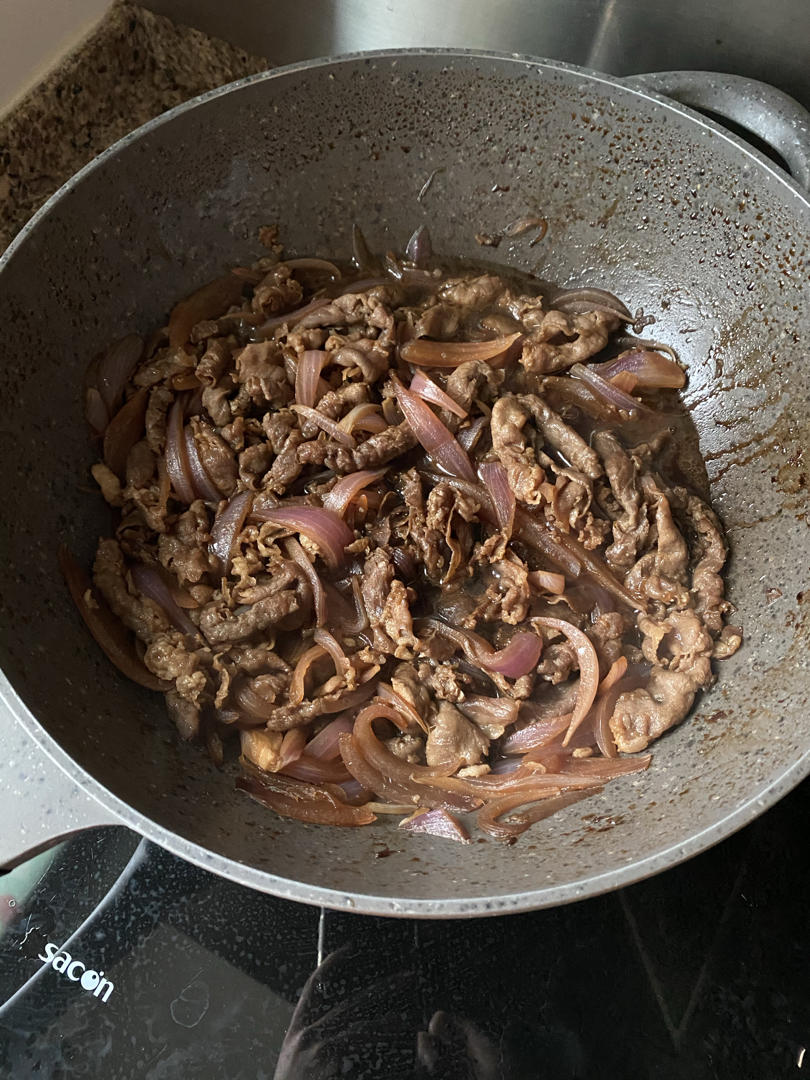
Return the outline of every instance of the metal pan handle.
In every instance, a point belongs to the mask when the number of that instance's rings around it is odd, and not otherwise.
[[[769,84],[737,75],[699,71],[666,71],[625,77],[624,81],[635,87],[654,91],[695,109],[710,111],[752,133],[781,155],[794,179],[806,190],[810,190],[810,114],[793,98]]]
[[[34,740],[4,705],[0,696],[0,744],[4,752],[0,756],[0,869],[7,870],[81,830],[97,826],[122,825],[122,821],[84,789]]]

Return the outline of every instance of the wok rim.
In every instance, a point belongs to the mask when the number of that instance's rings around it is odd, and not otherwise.
[[[276,875],[222,855],[161,826],[119,798],[85,770],[42,725],[17,694],[4,671],[0,670],[0,701],[41,751],[90,797],[134,831],[193,864],[248,887],[286,899],[359,914],[440,919],[499,915],[551,907],[605,894],[674,867],[717,844],[756,819],[810,775],[810,747],[768,785],[712,825],[651,855],[611,870],[556,885],[507,894],[436,899],[412,897],[394,898],[317,886]],[[427,57],[483,61],[507,61],[538,72],[572,73],[605,88],[656,104],[723,139],[787,189],[810,211],[810,198],[789,174],[744,140],[698,112],[666,96],[625,82],[622,78],[577,65],[518,53],[456,48],[415,48],[366,51],[304,60],[240,78],[183,102],[123,136],[76,172],[33,215],[0,256],[0,275],[50,212],[88,177],[133,143],[200,105],[255,84],[288,75],[359,61],[383,61]]]

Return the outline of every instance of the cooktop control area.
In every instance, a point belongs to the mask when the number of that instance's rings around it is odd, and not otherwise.
[[[810,810],[810,786],[804,785],[743,832],[681,867],[622,891],[562,908],[500,918],[442,922],[380,919],[313,909],[249,891],[189,865],[122,829],[95,830],[0,878],[0,1076],[15,1078],[145,1080],[221,1078],[232,1080],[411,1080],[417,1078],[488,1080],[650,1080],[767,1080],[801,1076],[810,1065],[810,996],[807,991],[810,962],[810,859],[804,827]]]

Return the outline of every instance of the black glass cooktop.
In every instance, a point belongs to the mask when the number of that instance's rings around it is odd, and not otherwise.
[[[400,921],[323,911],[264,896],[192,867],[124,830],[95,831],[62,846],[25,897],[9,892],[20,875],[0,877],[0,1001],[0,1076],[14,1078],[141,1080],[224,1078],[228,1080],[409,1080],[415,1078],[490,1080],[565,1080],[569,1078],[766,1080],[810,1074],[810,877],[810,850],[806,842],[810,783],[806,783],[752,826],[682,867],[616,893],[562,908],[500,918],[442,922]]]

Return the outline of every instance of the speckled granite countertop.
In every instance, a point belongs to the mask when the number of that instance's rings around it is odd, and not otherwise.
[[[0,119],[0,252],[44,201],[72,174],[117,139],[157,115],[202,92],[268,67],[266,60],[146,10],[126,0],[114,3],[91,35],[14,108]]]

